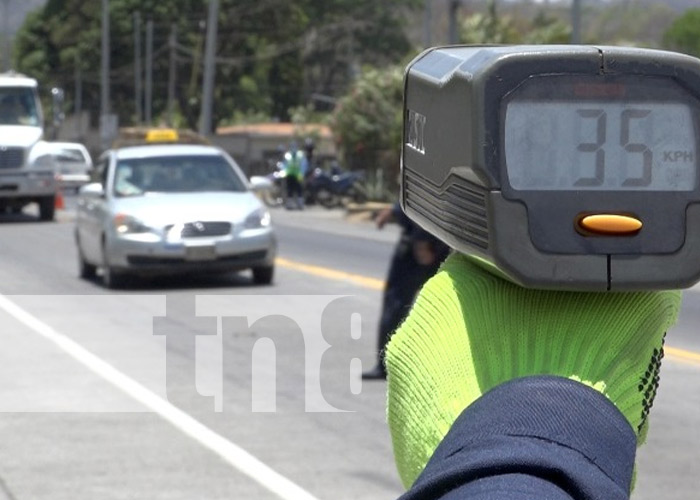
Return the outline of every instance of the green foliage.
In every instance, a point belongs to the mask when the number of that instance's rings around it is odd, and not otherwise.
[[[665,46],[671,49],[679,51],[696,56],[700,56],[700,9],[688,9],[683,15],[676,19],[664,35],[663,40]]]
[[[466,18],[461,25],[460,34],[460,38],[463,43],[474,44],[498,44],[517,43],[520,39],[520,35],[516,29],[511,17],[503,17],[498,15],[495,0],[490,0],[486,14],[479,13],[474,14]]]
[[[591,21],[587,24],[588,28],[584,34],[584,41],[588,43],[605,43],[617,45],[627,45],[653,47],[660,46],[664,32],[672,22],[675,16],[673,9],[667,5],[659,3],[651,5],[636,5],[632,3],[625,2],[617,5],[611,5],[607,8],[596,13],[595,17],[590,13]]]
[[[290,121],[294,124],[300,126],[304,126],[310,124],[319,124],[327,122],[329,119],[329,113],[321,112],[316,111],[312,104],[308,104],[304,106],[298,106],[290,108],[288,111],[290,117]]]
[[[548,14],[543,10],[538,13],[532,22],[531,29],[524,33],[522,39],[522,43],[535,44],[565,44],[570,42],[571,38],[571,27],[556,17]]]
[[[462,22],[460,32],[460,39],[462,43],[477,44],[514,44],[518,43],[539,44],[569,43],[570,38],[570,27],[555,16],[549,14],[544,10],[539,10],[532,20],[523,17],[517,18],[511,15],[503,15],[499,14],[495,0],[489,0],[486,13],[477,13],[467,17]]]
[[[422,0],[323,0],[220,0],[217,45],[217,65],[214,118],[215,123],[231,122],[234,117],[267,116],[282,120],[289,119],[288,109],[308,103],[313,93],[337,97],[347,89],[353,77],[352,69],[362,64],[383,64],[400,59],[411,48],[402,28],[405,14],[422,5]],[[154,25],[153,116],[157,123],[166,110],[169,61],[168,37],[172,26],[177,28],[177,108],[189,126],[195,128],[199,119],[203,55],[208,2],[191,0],[110,0],[111,86],[112,109],[119,114],[120,125],[130,125],[135,117],[134,86],[134,11],[141,14],[141,51],[145,54],[145,22],[151,18]],[[93,124],[97,121],[100,93],[101,4],[94,0],[48,0],[44,7],[30,15],[16,36],[15,57],[18,69],[37,78],[44,86],[58,85],[66,89],[67,107],[72,106],[76,69],[80,68],[83,81],[83,107],[93,111]]]
[[[331,126],[344,154],[346,162],[351,165],[361,161],[366,163],[365,167],[376,166],[381,154],[386,151],[393,151],[398,155],[402,131],[402,123],[403,67],[394,66],[386,69],[367,68],[354,84],[348,94],[339,101],[330,121]]]
[[[244,112],[239,110],[235,110],[231,118],[222,120],[220,126],[233,125],[255,124],[269,122],[271,117],[263,112],[255,111]]]

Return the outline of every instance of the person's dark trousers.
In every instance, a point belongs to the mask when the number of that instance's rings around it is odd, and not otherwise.
[[[384,350],[391,336],[408,314],[417,294],[422,286],[439,268],[441,261],[429,266],[419,265],[414,259],[411,246],[412,242],[411,238],[404,236],[397,245],[391,263],[383,296],[381,317],[379,323],[377,342],[377,375],[384,371]]]
[[[303,186],[301,181],[297,177],[293,176],[294,175],[286,177],[287,189],[287,200],[288,204],[292,204],[296,203],[301,209],[303,205]]]
[[[287,186],[287,193],[290,198],[302,195],[302,185],[298,178],[294,176],[289,176],[286,178]]]

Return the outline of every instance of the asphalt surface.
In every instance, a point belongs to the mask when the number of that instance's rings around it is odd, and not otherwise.
[[[373,363],[381,284],[398,230],[392,225],[379,232],[368,222],[348,222],[339,212],[319,210],[300,212],[273,211],[280,240],[280,262],[273,287],[254,286],[247,274],[193,279],[173,278],[132,282],[124,291],[105,290],[98,281],[78,280],[69,200],[57,223],[39,223],[27,214],[0,217],[0,391],[0,498],[31,499],[213,499],[248,498],[389,499],[403,492],[394,468],[385,414],[385,383],[359,383],[360,362],[367,368]],[[696,474],[700,453],[700,354],[700,289],[686,291],[680,321],[669,334],[660,390],[652,415],[648,443],[639,454],[635,500],[698,498],[700,475]]]

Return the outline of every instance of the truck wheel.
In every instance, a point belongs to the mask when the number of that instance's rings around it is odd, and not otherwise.
[[[40,198],[38,202],[39,206],[39,219],[42,221],[50,221],[54,220],[55,210],[55,196]]]
[[[267,285],[272,283],[274,273],[274,269],[273,265],[268,267],[256,267],[252,269],[253,276],[253,280],[255,284],[263,285]]]

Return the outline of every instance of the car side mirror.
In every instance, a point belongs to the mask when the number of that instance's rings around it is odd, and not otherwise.
[[[79,190],[79,194],[82,196],[86,196],[92,198],[102,198],[106,195],[103,187],[101,183],[90,183],[82,186]]]
[[[273,186],[271,181],[267,178],[262,176],[252,176],[250,179],[251,188],[253,192],[263,192],[272,189]]]

